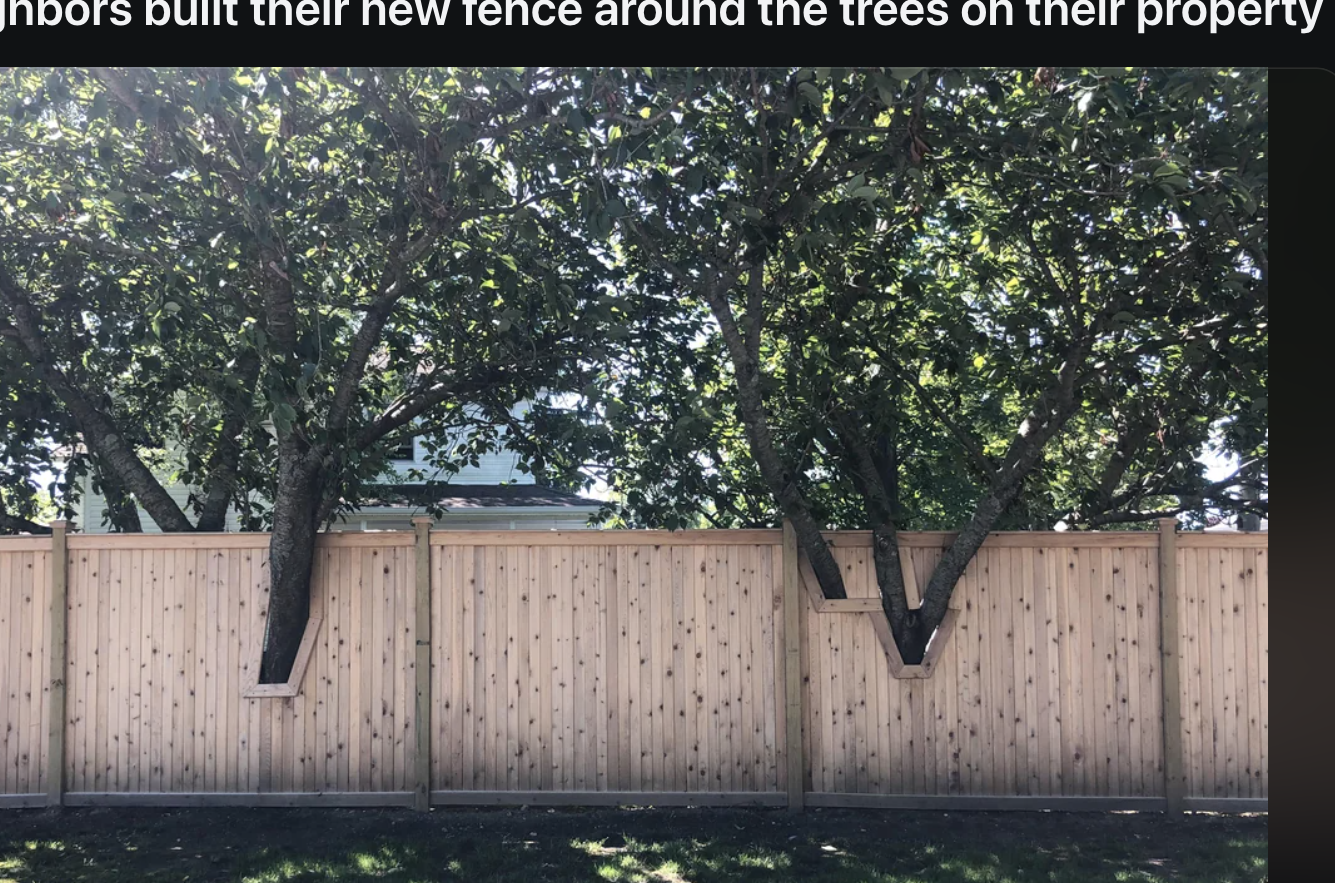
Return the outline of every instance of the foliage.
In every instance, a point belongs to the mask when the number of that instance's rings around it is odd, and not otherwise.
[[[403,437],[424,433],[434,462],[423,478],[447,476],[505,438],[535,471],[560,484],[608,480],[616,523],[675,527],[794,523],[827,595],[843,589],[818,533],[825,525],[875,529],[883,599],[898,635],[929,629],[977,545],[993,528],[1125,525],[1176,512],[1192,519],[1267,508],[1267,74],[1257,70],[1057,69],[898,69],[247,69],[10,71],[0,90],[0,368],[7,387],[34,391],[4,400],[3,506],[28,519],[43,465],[57,446],[79,451],[122,529],[137,529],[136,501],[165,529],[216,529],[229,505],[275,531],[274,575],[303,584],[308,562],[286,563],[322,523],[353,507]],[[905,607],[892,535],[904,527],[961,529],[927,590],[923,617]],[[1241,461],[1236,474],[1212,482],[1197,458],[1209,446]],[[162,489],[167,478],[200,488],[185,512]],[[523,397],[539,401],[523,421],[508,412]]]
[[[843,593],[838,573],[819,538],[820,526],[964,528],[927,592],[927,609],[940,608],[985,533],[998,527],[1132,523],[1166,514],[1264,508],[1266,387],[1266,73],[1117,69],[1026,72],[978,70],[704,69],[608,72],[641,120],[595,127],[588,133],[599,174],[587,182],[582,204],[589,228],[627,274],[621,289],[640,324],[599,380],[597,411],[605,421],[578,454],[610,473],[628,519],[676,526],[701,509],[720,524],[793,520],[828,595]],[[1243,458],[1244,467],[1222,482],[1208,482],[1197,457],[1211,443]],[[877,563],[891,625],[910,621],[895,561]]]
[[[1067,307],[1106,318],[1088,361],[1099,365],[1058,443],[1054,443],[1000,526],[1050,528],[1054,523],[1101,524],[1180,509],[1197,518],[1243,506],[1235,484],[1210,485],[1197,458],[1211,444],[1246,460],[1265,457],[1266,379],[1264,74],[1116,70],[1064,72],[1054,92],[1020,72],[934,71],[897,81],[893,70],[868,76],[826,70],[747,72],[666,72],[638,85],[651,112],[680,105],[655,131],[606,131],[600,147],[609,164],[624,156],[603,200],[609,219],[635,219],[623,241],[645,334],[626,347],[627,365],[603,377],[613,437],[595,460],[619,490],[624,516],[642,523],[681,525],[699,508],[723,524],[771,523],[779,516],[749,458],[730,395],[726,348],[705,302],[680,297],[688,287],[666,265],[698,275],[721,263],[722,244],[766,250],[761,366],[774,437],[801,474],[818,521],[835,527],[869,526],[869,513],[828,430],[833,419],[850,419],[876,432],[893,424],[900,442],[898,523],[907,528],[956,528],[968,518],[983,483],[959,429],[990,462],[1002,458],[1027,407],[1060,365]],[[807,160],[840,173],[794,178],[772,195],[758,183],[766,168]],[[913,138],[932,142],[915,165]],[[773,103],[756,113],[755,90]],[[908,132],[915,112],[923,132]]]
[[[164,530],[220,529],[229,505],[248,513],[246,527],[273,523],[273,624],[282,600],[304,594],[314,530],[355,503],[401,439],[416,432],[440,435],[480,413],[504,413],[516,400],[577,384],[577,361],[601,320],[577,250],[560,246],[560,216],[572,207],[566,179],[584,156],[571,148],[565,109],[579,81],[539,70],[230,69],[10,71],[0,93],[0,209],[6,221],[0,244],[0,326],[8,371],[31,374],[76,430],[104,484],[133,497]],[[186,513],[163,488],[168,479],[199,488]],[[272,503],[256,511],[255,493]]]

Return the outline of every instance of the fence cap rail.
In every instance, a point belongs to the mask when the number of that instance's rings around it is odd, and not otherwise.
[[[699,530],[431,530],[431,545],[579,545],[628,546],[698,545],[782,545],[781,529]],[[67,543],[70,550],[161,549],[266,549],[271,535],[263,532],[193,533],[68,534]],[[1012,531],[991,533],[983,546],[990,548],[1078,548],[1082,547],[1155,548],[1158,544],[1158,531]],[[414,530],[393,531],[330,531],[319,534],[316,544],[326,548],[411,547],[415,541]],[[1184,531],[1177,534],[1179,548],[1268,548],[1268,532],[1214,532]],[[958,533],[947,531],[900,532],[900,545],[911,548],[945,548],[951,544]],[[0,552],[49,551],[52,536],[0,536]],[[869,548],[873,540],[870,530],[825,531],[824,535],[830,546],[846,548]]]

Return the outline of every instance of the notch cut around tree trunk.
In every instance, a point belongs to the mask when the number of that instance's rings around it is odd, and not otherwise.
[[[313,653],[323,617],[316,615],[308,618],[294,662],[285,681],[277,683],[260,683],[258,676],[260,669],[260,659],[255,659],[251,669],[251,682],[247,684],[242,693],[242,698],[289,698],[297,696]]]
[[[813,609],[819,615],[837,615],[858,614],[870,616],[872,625],[885,655],[891,676],[897,679],[926,679],[931,677],[940,656],[952,635],[959,612],[953,600],[942,621],[929,638],[922,661],[916,664],[906,664],[879,598],[855,598],[833,599],[825,598],[805,552],[799,551],[799,578]],[[918,597],[916,577],[909,556],[901,556],[907,595]]]

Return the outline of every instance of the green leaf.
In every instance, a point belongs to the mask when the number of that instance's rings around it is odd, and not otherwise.
[[[817,110],[821,109],[823,105],[823,97],[820,89],[810,81],[806,81],[798,84],[798,90],[807,103]]]
[[[879,196],[879,191],[874,187],[867,184],[852,191],[850,195],[852,198],[865,200],[868,204],[874,203]]]

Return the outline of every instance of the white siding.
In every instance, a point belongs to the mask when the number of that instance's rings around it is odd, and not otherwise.
[[[92,492],[92,478],[86,475],[83,480],[83,495],[75,510],[75,526],[84,533],[107,533],[110,526],[103,522],[106,503],[104,496]],[[183,510],[187,511],[190,489],[184,485],[164,481],[164,487],[167,492]],[[161,529],[142,507],[138,509],[144,533],[160,533]],[[234,514],[229,512],[227,530],[237,530]]]
[[[498,451],[480,457],[478,466],[465,466],[455,476],[448,478],[451,484],[474,484],[493,485],[511,482],[528,486],[535,483],[534,476],[519,469],[519,455],[511,451]],[[423,470],[427,477],[431,478],[431,469],[424,461],[425,454],[420,440],[414,440],[416,462],[397,461],[393,463],[391,476],[386,477],[388,481],[405,480],[409,470],[416,468]]]
[[[563,509],[553,514],[539,513],[508,513],[502,509],[448,513],[435,521],[435,528],[442,530],[580,530],[589,529],[587,519],[594,510]],[[336,531],[351,531],[408,530],[412,528],[410,515],[399,516],[379,514],[360,515],[353,512],[346,522],[335,523],[330,529]]]
[[[584,510],[562,510],[553,514],[486,514],[480,510],[451,513],[439,522],[443,529],[508,529],[512,520],[517,529],[579,529],[587,527],[585,521],[594,509]],[[507,483],[535,485],[535,476],[520,470],[518,453],[503,450],[481,456],[477,466],[466,466],[448,480],[450,485],[496,485]],[[106,499],[92,492],[91,478],[85,477],[83,498],[76,507],[75,523],[85,533],[106,533],[109,527],[102,522]],[[385,482],[408,481],[408,472],[415,468],[423,468],[429,480],[431,473],[424,461],[425,455],[421,439],[414,439],[415,462],[395,462]],[[180,484],[166,483],[166,491],[185,510],[190,489]],[[161,532],[155,522],[140,507],[140,517],[145,532]],[[240,526],[236,511],[229,510],[224,530],[237,531]],[[334,529],[360,529],[360,518]],[[521,417],[527,409],[527,403],[520,403],[511,412]],[[406,519],[401,527],[369,527],[369,529],[408,529]],[[379,521],[386,515],[370,519]]]

